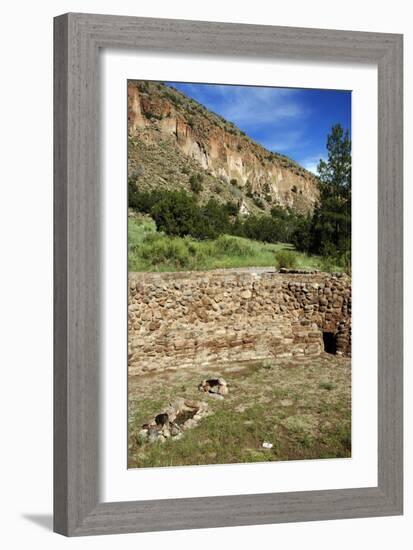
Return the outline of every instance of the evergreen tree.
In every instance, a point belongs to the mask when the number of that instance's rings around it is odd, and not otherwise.
[[[351,252],[351,143],[348,131],[344,131],[340,124],[335,124],[327,138],[327,145],[328,157],[327,161],[320,160],[318,168],[320,183],[320,202],[314,212],[310,228],[311,237],[310,242],[310,251],[326,257],[330,257],[339,263],[349,265]]]
[[[351,143],[348,130],[344,132],[340,124],[337,124],[332,127],[331,133],[327,136],[327,144],[328,158],[327,162],[320,160],[318,167],[318,171],[321,184],[321,191],[322,195],[336,195],[345,199],[349,198],[351,194]]]

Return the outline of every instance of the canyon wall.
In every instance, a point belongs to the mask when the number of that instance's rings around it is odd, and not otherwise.
[[[128,128],[130,139],[130,152],[136,151],[136,164],[129,167],[132,171],[136,168],[148,172],[153,182],[158,176],[160,184],[171,179],[171,166],[179,166],[180,162],[178,158],[174,159],[170,149],[174,147],[186,158],[196,163],[200,169],[216,180],[214,194],[218,185],[234,183],[244,192],[244,199],[254,208],[253,198],[259,197],[262,208],[269,208],[275,204],[285,207],[292,207],[302,211],[308,211],[313,209],[319,195],[317,183],[315,176],[287,157],[269,151],[251,139],[234,125],[179,92],[159,83],[128,81]],[[152,155],[158,155],[153,149],[158,146],[162,147],[164,155],[160,155],[155,168],[142,152],[152,146]],[[162,163],[168,155],[172,162]]]
[[[347,275],[322,273],[304,274],[281,273],[265,269],[246,269],[242,270],[220,270],[204,272],[154,273],[129,273],[129,294],[128,317],[129,344],[128,355],[129,375],[168,369],[174,370],[197,364],[217,365],[221,362],[259,360],[300,355],[317,356],[324,350],[343,355],[351,355],[351,280]]]

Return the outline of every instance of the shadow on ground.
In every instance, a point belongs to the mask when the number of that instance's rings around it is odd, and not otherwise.
[[[51,531],[53,530],[53,516],[50,514],[23,514],[22,516],[24,519],[29,521],[41,527],[46,530]]]

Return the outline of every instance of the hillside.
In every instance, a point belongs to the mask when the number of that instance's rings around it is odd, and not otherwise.
[[[311,211],[318,198],[317,178],[287,157],[267,150],[251,139],[233,124],[176,90],[161,83],[142,81],[128,81],[128,173],[130,181],[135,182],[141,190],[150,189],[191,189],[191,182],[198,181],[199,202],[204,202],[214,196],[221,202],[233,201],[241,205],[241,213],[265,211],[276,205],[293,208],[301,212]]]

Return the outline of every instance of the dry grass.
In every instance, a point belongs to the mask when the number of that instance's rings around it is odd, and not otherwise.
[[[351,457],[351,379],[350,360],[324,354],[318,358],[281,359],[251,364],[231,364],[218,369],[196,367],[179,371],[132,377],[129,382],[129,468],[144,467],[235,463],[346,457]],[[150,444],[140,445],[137,436],[139,429],[153,414],[161,411],[168,401],[180,396],[197,399],[208,399],[211,415],[202,419],[196,427],[187,431],[182,439]],[[230,385],[230,394],[222,401],[217,401],[204,396],[197,391],[197,385],[207,375],[222,375]],[[274,444],[272,449],[264,449],[262,445],[264,441]]]

